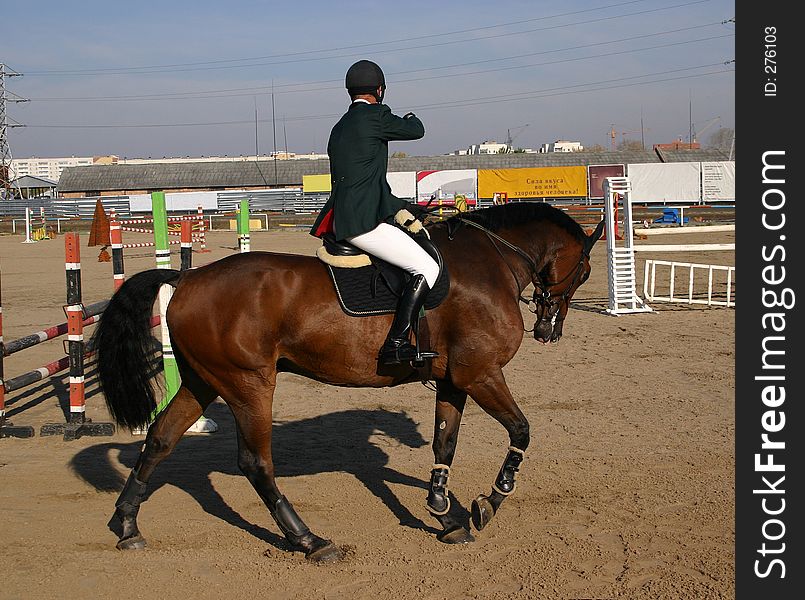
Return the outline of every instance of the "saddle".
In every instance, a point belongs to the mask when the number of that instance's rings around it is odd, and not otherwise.
[[[341,308],[347,315],[359,317],[395,313],[399,298],[406,283],[411,279],[411,275],[403,269],[366,253],[362,250],[344,241],[337,241],[331,233],[326,233],[322,238],[323,244],[317,251],[317,257],[325,263],[331,276]],[[411,236],[439,264],[439,277],[425,300],[424,308],[430,310],[437,307],[447,295],[450,286],[449,275],[440,252],[424,231]]]

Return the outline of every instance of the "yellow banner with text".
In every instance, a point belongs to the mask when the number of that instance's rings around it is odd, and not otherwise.
[[[497,194],[505,194],[509,200],[516,198],[547,198],[570,197],[586,197],[588,189],[587,184],[587,169],[583,166],[570,166],[566,167],[549,167],[478,170],[478,198],[491,199]]]

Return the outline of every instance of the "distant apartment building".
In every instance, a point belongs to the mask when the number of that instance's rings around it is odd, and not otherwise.
[[[117,163],[118,156],[109,156],[79,157],[72,156],[70,157],[48,158],[34,157],[28,158],[12,159],[10,167],[10,174],[12,179],[27,176],[42,178],[54,181],[58,181],[63,170],[68,167],[85,166],[96,164],[104,165]]]
[[[543,144],[540,148],[539,153],[561,152],[576,152],[583,151],[584,147],[580,142],[557,140],[556,142]]]
[[[44,158],[38,157],[12,159],[10,167],[10,175],[11,179],[27,176],[42,178],[58,182],[64,169],[68,167],[121,164],[143,164],[221,162],[256,161],[256,156],[227,156],[191,157],[131,158],[121,158],[115,155],[108,156]],[[260,156],[261,160],[276,158],[278,160],[316,160],[329,158],[326,154],[311,153],[301,154],[283,151],[278,151],[267,156]]]
[[[502,143],[498,143],[495,141],[484,141],[483,143],[471,145],[467,150],[467,154],[471,155],[490,154],[501,154],[510,152],[511,150],[508,144]]]
[[[523,153],[536,153],[535,150],[528,148],[516,148],[509,144],[492,141],[486,141],[479,144],[474,144],[466,149],[457,149],[447,154],[460,156],[473,155],[496,154]]]

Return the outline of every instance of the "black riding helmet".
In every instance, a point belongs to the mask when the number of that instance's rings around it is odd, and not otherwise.
[[[362,94],[370,94],[374,96],[378,102],[382,102],[382,97],[386,87],[384,74],[381,68],[374,62],[367,60],[360,60],[352,65],[347,71],[345,79],[345,86],[351,96]],[[381,92],[378,96],[377,89],[381,87]]]

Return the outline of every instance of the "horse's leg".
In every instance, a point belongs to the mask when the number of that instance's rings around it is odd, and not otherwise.
[[[266,385],[264,381],[260,389],[260,396],[250,396],[253,402],[246,404],[243,397],[244,404],[231,405],[238,429],[238,465],[268,508],[279,528],[290,543],[297,549],[304,551],[307,559],[318,562],[327,562],[337,560],[343,557],[343,553],[332,541],[323,539],[312,533],[296,512],[291,504],[279,490],[275,481],[272,454],[272,402],[275,384]]]
[[[140,505],[146,495],[147,482],[158,464],[168,456],[187,429],[200,417],[203,411],[216,396],[214,392],[205,386],[194,387],[196,394],[192,392],[184,383],[166,408],[149,427],[145,443],[135,466],[132,470],[115,505],[116,509],[113,519],[118,519],[122,529],[117,545],[117,549],[140,549],[146,547],[146,541],[138,530],[137,519]]]
[[[500,369],[482,381],[472,383],[466,387],[467,392],[484,410],[504,426],[509,435],[510,443],[507,454],[496,478],[489,496],[481,494],[473,501],[471,511],[473,525],[480,531],[490,522],[503,500],[516,490],[516,475],[529,443],[529,423],[515,402]]]
[[[458,389],[449,381],[441,380],[437,382],[433,447],[434,461],[428,490],[427,507],[430,513],[439,521],[443,529],[436,538],[446,543],[467,543],[475,540],[469,531],[450,514],[450,501],[448,487],[449,470],[454,458],[461,419],[465,405],[467,393]]]

